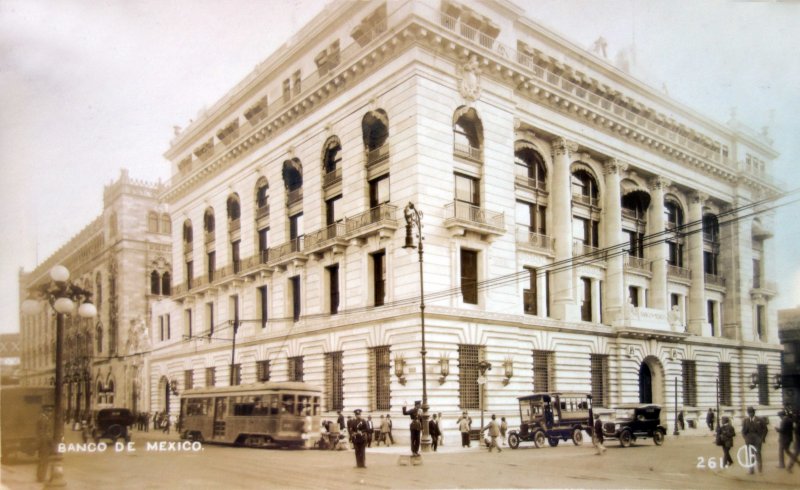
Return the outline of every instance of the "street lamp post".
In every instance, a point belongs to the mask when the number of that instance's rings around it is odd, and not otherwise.
[[[63,349],[65,322],[66,315],[74,314],[76,302],[80,305],[77,310],[78,315],[84,318],[92,318],[96,316],[97,310],[89,300],[92,293],[69,282],[69,272],[67,268],[57,264],[50,271],[50,282],[29,288],[28,297],[22,304],[22,312],[29,315],[39,313],[41,309],[42,301],[46,301],[56,313],[56,341],[54,391],[54,418],[53,443],[50,456],[51,479],[46,483],[45,488],[62,487],[66,486],[63,470],[63,457],[58,450],[58,444],[63,441],[64,431],[64,418],[62,398],[63,394],[64,369],[63,362]]]
[[[422,383],[423,385],[422,410],[422,429],[421,448],[423,452],[429,452],[431,447],[431,437],[429,432],[428,415],[429,406],[428,402],[427,393],[426,358],[425,313],[423,270],[423,244],[422,225],[421,221],[422,217],[422,213],[415,207],[413,203],[409,202],[404,209],[404,215],[406,222],[406,231],[405,244],[403,248],[408,249],[417,248],[419,257],[420,304],[421,338]],[[413,228],[415,225],[417,229],[417,246],[414,245],[413,234]]]

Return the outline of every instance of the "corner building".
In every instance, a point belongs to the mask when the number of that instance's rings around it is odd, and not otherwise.
[[[404,206],[411,201],[422,212],[428,391],[431,411],[444,414],[444,430],[453,430],[460,410],[479,410],[478,361],[491,362],[483,395],[485,410],[518,419],[517,396],[536,391],[579,391],[593,394],[596,406],[643,401],[663,404],[663,421],[672,426],[675,402],[691,423],[716,404],[715,385],[718,378],[722,413],[737,416],[749,405],[771,410],[781,404],[766,380],[781,368],[773,285],[763,276],[770,256],[772,215],[739,209],[780,191],[767,177],[775,154],[768,140],[737,123],[720,125],[681,105],[523,15],[521,7],[506,1],[465,2],[338,2],[336,10],[323,12],[173,140],[167,154],[174,175],[163,197],[173,211],[175,281],[170,316],[180,319],[182,334],[156,343],[151,359],[150,384],[154,405],[179,410],[174,392],[190,387],[271,380],[303,380],[323,387],[326,413],[361,408],[373,414],[398,413],[404,401],[421,400],[422,381],[418,254],[404,248]]]

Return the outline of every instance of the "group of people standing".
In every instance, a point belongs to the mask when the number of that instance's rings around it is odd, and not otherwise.
[[[800,464],[800,420],[793,420],[792,416],[782,409],[778,414],[780,422],[776,430],[779,435],[779,461],[778,468],[785,469],[791,473],[795,463]],[[753,474],[757,468],[759,473],[763,472],[762,458],[762,448],[768,433],[767,423],[764,418],[756,416],[754,407],[748,407],[746,416],[742,422],[741,433],[746,444],[752,448],[748,453],[749,473]],[[736,434],[729,417],[723,416],[720,424],[716,430],[716,444],[723,448],[723,467],[730,466],[734,463],[730,453]],[[793,452],[790,448],[793,438],[795,443]],[[789,458],[788,466],[784,463],[786,454]],[[749,461],[752,456],[753,461]]]

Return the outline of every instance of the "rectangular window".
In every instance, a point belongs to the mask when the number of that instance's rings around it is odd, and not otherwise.
[[[716,336],[716,328],[715,305],[715,301],[710,301],[710,299],[707,303],[707,316],[708,322],[710,326],[711,332],[711,337]]]
[[[342,196],[340,195],[326,201],[326,225],[329,226],[342,221],[344,218],[342,202]],[[332,238],[336,236],[334,235],[326,238]]]
[[[271,368],[269,360],[262,360],[260,361],[256,361],[256,377],[258,382],[266,382],[270,381],[270,368]]]
[[[268,240],[269,228],[263,228],[258,230],[258,249],[261,263],[265,263],[268,259],[267,253],[268,247]]]
[[[639,307],[639,287],[635,286],[629,286],[628,290],[629,292],[629,304],[635,307]]]
[[[459,174],[455,174],[455,199],[458,201],[467,203],[476,206],[480,205],[479,179]]]
[[[290,100],[291,96],[291,80],[289,79],[285,79],[282,84],[282,93],[283,101],[286,102]]]
[[[591,279],[586,277],[581,277],[581,282],[583,293],[582,297],[581,310],[581,320],[583,321],[592,322],[592,300],[591,283]]]
[[[211,387],[215,386],[216,381],[215,372],[215,368],[213,367],[208,367],[205,371],[205,383],[206,387]]]
[[[206,331],[209,336],[213,335],[214,331],[215,322],[214,317],[214,306],[213,302],[209,302],[211,303],[206,303]]]
[[[726,406],[732,406],[731,374],[731,367],[730,363],[719,363],[719,382],[720,404]]]
[[[292,305],[292,317],[295,322],[299,321],[301,314],[301,291],[300,276],[294,276],[289,279],[289,283],[291,295]]]
[[[171,318],[170,314],[166,314],[168,315],[165,315],[166,337],[167,339],[171,339]]]
[[[339,290],[339,265],[337,264],[326,267],[328,283],[329,299],[329,310],[330,314],[334,315],[338,313],[340,297]]]
[[[471,345],[461,344],[459,347],[459,357],[458,361],[459,373],[459,405],[462,410],[473,409],[479,409],[481,405],[480,402],[480,392],[478,382],[478,378],[480,374],[478,365],[483,356],[483,347],[479,345]]]
[[[261,326],[262,329],[267,326],[268,316],[268,293],[267,286],[265,285],[257,288],[257,305],[258,309],[257,311]]]
[[[237,386],[241,384],[241,364],[232,364],[230,372],[231,373],[230,386]]]
[[[756,332],[758,340],[763,340],[764,333],[765,327],[765,305],[756,305]]]
[[[533,360],[533,392],[548,392],[554,389],[554,383],[552,382],[554,377],[553,368],[553,351],[533,350],[532,354]]]
[[[213,282],[214,278],[214,274],[216,269],[215,262],[215,251],[207,252],[207,275],[209,283]]]
[[[288,381],[303,381],[303,356],[297,356],[293,357],[288,357]]]
[[[159,340],[164,342],[165,338],[165,322],[164,315],[159,315]]]
[[[374,179],[369,182],[370,200],[370,208],[374,208],[382,204],[387,203],[390,201],[389,175],[384,175],[375,179]]]
[[[190,370],[185,370],[184,373],[184,390],[188,390],[193,388],[194,384],[194,372],[191,368]]]
[[[552,311],[551,302],[551,271],[547,270],[549,271],[545,271],[545,302],[547,310],[547,316],[550,317]]]
[[[694,407],[697,406],[697,395],[696,372],[696,362],[693,360],[682,360],[682,367],[683,391],[683,405]]]
[[[326,410],[330,411],[337,410],[342,410],[344,406],[343,399],[343,356],[341,350],[336,352],[330,352],[325,354],[325,383],[326,405]]]
[[[521,201],[517,201],[516,212],[516,223],[526,227],[529,232],[536,233],[542,235],[546,235],[546,227],[545,223],[546,207],[541,205]]]
[[[668,242],[668,264],[674,266],[679,267],[683,267],[683,246],[680,244],[672,242]]]
[[[529,288],[523,290],[523,294],[524,314],[538,315],[538,299],[537,278],[536,269],[526,267],[526,269],[529,274]]]
[[[758,290],[761,286],[761,267],[759,259],[753,259],[753,288]]]
[[[591,390],[594,407],[608,407],[607,391],[609,386],[609,377],[608,356],[599,354],[591,354]]]
[[[769,405],[770,403],[769,390],[770,392],[770,386],[768,374],[768,365],[761,364],[757,366],[758,385],[759,405]]]
[[[478,252],[473,250],[461,249],[460,253],[461,259],[461,283],[462,299],[464,303],[473,304],[478,304]]]
[[[187,289],[192,289],[193,287],[193,261],[187,261],[186,264],[186,273]]]
[[[290,240],[296,239],[304,235],[303,218],[303,213],[299,213],[294,215],[289,218],[289,230]]]
[[[389,346],[379,346],[370,349],[371,365],[371,383],[374,388],[372,403],[373,410],[381,410],[388,411],[390,408],[390,389],[391,383],[390,360],[390,351]]]
[[[233,322],[233,328],[238,330],[240,320],[238,295],[230,295],[229,298],[229,320]]]
[[[718,254],[711,251],[703,251],[704,263],[704,273],[712,275],[717,275],[717,260]]]
[[[240,246],[240,240],[231,242],[231,250],[233,270],[234,273],[237,274],[241,271]]]
[[[373,274],[373,306],[382,306],[385,300],[386,272],[386,259],[385,252],[384,250],[371,254]]]
[[[187,308],[184,312],[184,335],[191,338],[193,333],[192,322],[192,310]]]

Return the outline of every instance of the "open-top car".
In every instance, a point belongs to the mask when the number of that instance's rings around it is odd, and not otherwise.
[[[123,439],[127,442],[130,442],[129,427],[134,423],[134,417],[130,410],[125,408],[104,408],[96,412],[92,425],[84,429],[83,437],[85,442],[90,439],[97,443],[102,439],[108,439],[115,443],[119,439]]]
[[[571,439],[576,446],[582,444],[584,431],[591,433],[592,421],[592,395],[583,393],[536,393],[518,398],[521,424],[519,430],[513,430],[508,433],[508,445],[514,449],[519,447],[520,442],[533,442],[536,447],[543,447],[546,441],[551,446],[557,446],[560,440],[566,441]]]
[[[666,432],[666,428],[660,424],[660,418],[661,406],[652,404],[625,404],[614,407],[614,420],[605,422],[603,426],[603,434],[605,439],[618,439],[622,447],[627,447],[640,438],[652,438],[654,443],[659,446],[663,444]]]

